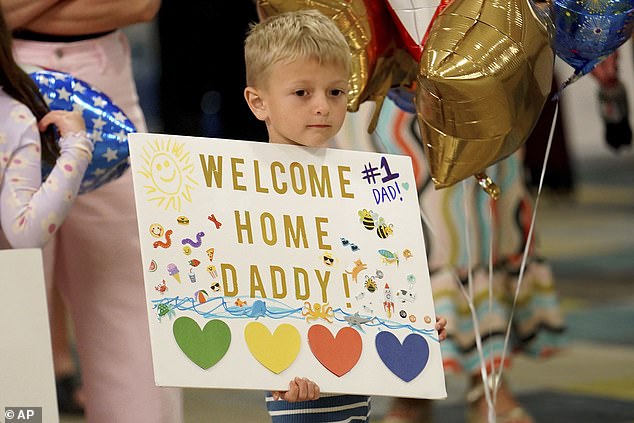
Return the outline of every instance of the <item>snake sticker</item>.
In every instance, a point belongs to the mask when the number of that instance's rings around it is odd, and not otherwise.
[[[166,243],[160,240],[153,243],[153,247],[156,248],[160,247],[165,248],[169,248],[171,245],[171,236],[173,232],[171,229],[170,229],[165,232]]]
[[[180,242],[184,245],[188,244],[195,248],[201,247],[202,243],[202,239],[205,235],[205,233],[201,231],[196,234],[196,242],[189,238],[185,238]]]

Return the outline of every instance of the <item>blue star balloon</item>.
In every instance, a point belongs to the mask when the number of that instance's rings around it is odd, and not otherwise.
[[[127,136],[130,132],[135,132],[136,128],[126,115],[115,105],[107,95],[79,79],[75,78],[71,74],[47,70],[38,70],[29,74],[35,82],[51,110],[80,111],[85,121],[87,134],[94,144],[93,158],[87,169],[79,190],[80,194],[89,192],[110,181],[118,179],[129,166],[129,152]],[[44,165],[43,170],[44,179],[51,172],[52,168]]]
[[[634,24],[634,0],[556,0],[552,2],[554,26],[553,48],[558,57],[574,68],[574,73],[564,86],[569,84],[591,71],[596,65],[612,53],[630,38]]]

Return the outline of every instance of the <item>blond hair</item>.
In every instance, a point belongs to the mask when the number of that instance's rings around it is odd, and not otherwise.
[[[247,85],[255,87],[266,81],[271,66],[280,62],[291,62],[298,59],[313,59],[321,63],[329,64],[334,63],[343,65],[349,75],[351,64],[351,53],[347,42],[344,36],[332,20],[316,10],[301,10],[272,16],[259,23],[252,25],[245,41],[245,57]]]

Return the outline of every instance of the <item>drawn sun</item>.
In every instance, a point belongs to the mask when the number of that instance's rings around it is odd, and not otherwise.
[[[191,176],[194,170],[194,166],[191,162],[191,154],[185,150],[183,144],[170,140],[156,140],[143,146],[143,165],[139,173],[148,180],[148,184],[144,186],[149,202],[157,202],[158,207],[162,207],[166,210],[172,209],[180,212],[183,201],[191,202],[191,192],[198,183]]]

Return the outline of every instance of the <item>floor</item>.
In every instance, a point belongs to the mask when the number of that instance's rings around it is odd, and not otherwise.
[[[600,137],[593,92],[589,91],[589,82],[581,80],[578,89],[585,90],[567,110],[576,114],[581,102],[587,105],[585,114],[591,117],[567,116],[574,126],[571,130],[577,186],[573,196],[562,197],[546,192],[542,194],[538,208],[537,229],[542,251],[552,263],[566,314],[571,342],[569,349],[554,357],[541,361],[518,358],[507,375],[521,402],[539,422],[610,423],[634,423],[634,183],[634,150],[616,154],[601,147]],[[185,389],[185,411],[187,423],[212,422],[268,422],[261,392]],[[449,376],[447,380],[448,399],[434,403],[435,422],[465,422],[463,398],[466,383],[462,378]],[[377,397],[373,399],[373,421],[380,422],[389,405],[389,398]],[[62,416],[61,423],[84,423],[82,418]],[[632,76],[631,67],[624,71]],[[587,131],[582,125],[591,125]]]

